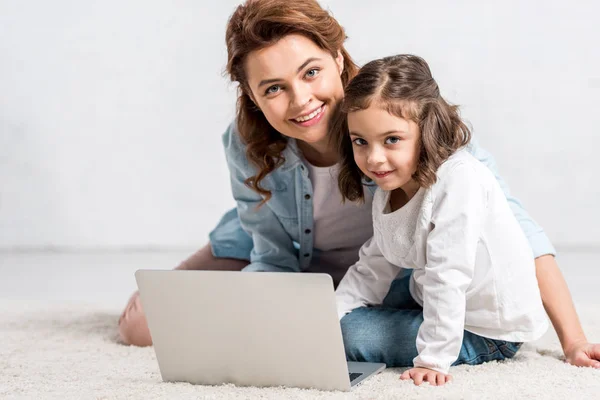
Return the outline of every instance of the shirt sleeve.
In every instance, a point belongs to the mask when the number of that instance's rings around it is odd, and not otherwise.
[[[338,316],[340,319],[348,313],[357,308],[369,305],[380,305],[390,289],[391,284],[400,271],[400,268],[388,262],[383,256],[373,236],[361,248],[359,252],[359,260],[352,266],[351,266],[338,286],[336,293],[336,300],[338,312]]]
[[[526,236],[530,244],[530,246],[536,258],[545,255],[556,255],[556,251],[544,231],[533,219],[527,212],[517,198],[511,195],[510,190],[506,182],[500,177],[496,163],[492,155],[478,145],[473,138],[468,148],[469,152],[489,169],[493,174],[500,185],[505,195],[510,207]]]
[[[262,200],[262,196],[247,186],[245,182],[252,171],[245,156],[244,147],[240,145],[238,138],[231,135],[238,135],[232,124],[223,137],[227,162],[229,168],[232,193],[237,205],[238,216],[242,227],[252,238],[253,247],[250,253],[250,264],[242,270],[248,272],[260,271],[279,272],[300,272],[300,267],[297,255],[291,238],[284,228],[280,220],[266,204],[258,207]]]
[[[466,291],[473,278],[477,247],[486,214],[487,202],[487,192],[474,168],[465,164],[459,164],[442,177],[434,192],[431,221],[434,226],[427,238],[425,273],[419,277],[417,283],[422,286],[423,306],[423,322],[418,331],[416,343],[418,355],[413,361],[415,367],[424,367],[444,373],[448,373],[449,368],[458,357],[462,344],[464,332],[466,301]]]

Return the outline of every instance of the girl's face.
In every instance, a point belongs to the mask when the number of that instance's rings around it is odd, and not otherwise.
[[[343,70],[343,58],[340,53],[335,60],[330,53],[320,48],[311,40],[301,35],[290,34],[269,47],[251,52],[247,57],[245,67],[252,98],[272,126],[283,135],[301,140],[307,143],[325,143],[328,139],[328,123],[334,106],[343,96],[343,87],[340,75]]]
[[[348,118],[348,126],[353,146],[354,160],[363,173],[384,190],[391,191],[397,189],[403,189],[407,194],[416,186],[412,176],[416,171],[420,148],[419,143],[420,131],[418,126],[415,122],[398,117],[389,113],[373,103],[369,108],[349,113]]]

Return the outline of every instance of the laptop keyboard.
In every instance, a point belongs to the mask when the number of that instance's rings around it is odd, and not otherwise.
[[[355,379],[361,376],[363,374],[361,373],[349,373],[349,378],[351,383],[354,379]]]

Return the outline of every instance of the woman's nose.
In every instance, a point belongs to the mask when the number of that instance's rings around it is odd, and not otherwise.
[[[313,97],[312,91],[309,84],[302,83],[293,86],[292,91],[292,102],[291,106],[297,109],[298,112],[307,111],[305,109],[311,101]]]

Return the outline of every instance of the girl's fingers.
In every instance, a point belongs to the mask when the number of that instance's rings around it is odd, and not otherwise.
[[[419,372],[411,374],[415,385],[419,385],[423,382],[424,374]]]
[[[446,382],[446,378],[447,376],[443,374],[437,374],[436,381],[436,385],[440,386],[445,384]]]
[[[424,382],[428,382],[430,385],[435,386],[436,384],[436,372],[432,371],[431,371],[424,374]]]

